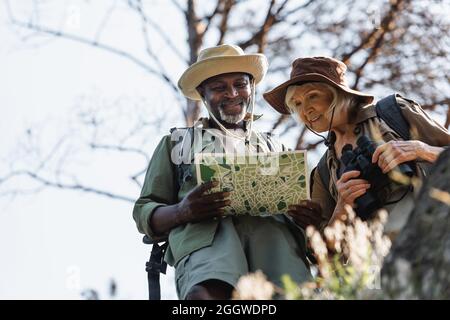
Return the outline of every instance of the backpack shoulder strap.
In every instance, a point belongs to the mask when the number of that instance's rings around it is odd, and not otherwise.
[[[393,94],[384,98],[377,102],[376,107],[376,112],[378,116],[385,121],[387,125],[391,128],[405,140],[410,140],[410,128],[409,124],[404,117],[399,106],[396,98],[397,94]]]

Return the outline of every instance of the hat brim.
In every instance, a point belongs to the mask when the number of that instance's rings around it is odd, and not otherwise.
[[[249,55],[235,56],[223,56],[210,58],[193,64],[183,73],[178,82],[178,86],[184,95],[188,98],[194,100],[201,100],[201,96],[196,89],[204,80],[220,74],[238,72],[248,73],[253,76],[256,84],[260,82],[264,77],[268,68],[268,63],[266,57],[261,54],[247,54]]]
[[[357,96],[362,103],[369,104],[373,102],[374,96],[367,94],[361,92],[342,85],[337,83],[321,74],[315,73],[310,73],[295,77],[283,83],[272,90],[267,92],[263,94],[264,99],[277,111],[282,114],[289,114],[291,113],[289,109],[285,103],[285,98],[288,87],[292,85],[297,85],[309,82],[323,82],[328,84],[336,88]]]

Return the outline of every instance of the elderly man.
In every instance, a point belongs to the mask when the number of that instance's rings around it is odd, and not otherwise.
[[[200,145],[196,152],[211,152],[209,146],[222,142],[223,152],[227,153],[242,150],[249,152],[283,151],[284,147],[269,136],[265,136],[252,129],[255,85],[263,79],[268,65],[265,56],[260,54],[245,54],[238,46],[223,45],[202,50],[197,62],[188,68],[181,77],[178,84],[180,89],[188,99],[202,100],[208,111],[210,118],[202,118],[191,128],[174,128],[171,135],[163,137],[156,149],[150,162],[141,194],[134,207],[133,215],[139,231],[156,241],[167,236],[169,244],[165,256],[165,261],[175,267],[177,293],[180,299],[229,299],[239,278],[247,273],[262,270],[271,282],[281,286],[280,277],[288,273],[297,283],[309,279],[310,274],[305,255],[305,239],[303,230],[306,225],[315,223],[313,214],[307,214],[312,208],[306,203],[290,211],[298,214],[291,218],[285,215],[272,215],[265,217],[240,215],[224,216],[224,207],[230,204],[229,192],[209,192],[217,184],[210,182],[197,186],[194,163],[189,161],[193,159],[192,145]]]

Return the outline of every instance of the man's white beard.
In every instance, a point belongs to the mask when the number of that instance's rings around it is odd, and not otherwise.
[[[245,118],[247,111],[247,105],[244,101],[243,107],[240,113],[235,115],[229,115],[225,113],[221,107],[218,108],[219,110],[220,119],[225,122],[231,124],[236,124],[240,122]]]

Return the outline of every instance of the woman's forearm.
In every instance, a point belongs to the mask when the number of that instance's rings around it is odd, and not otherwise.
[[[444,149],[443,147],[430,146],[430,145],[423,143],[422,142],[422,146],[419,150],[419,157],[423,160],[430,162],[435,162],[436,160]]]

